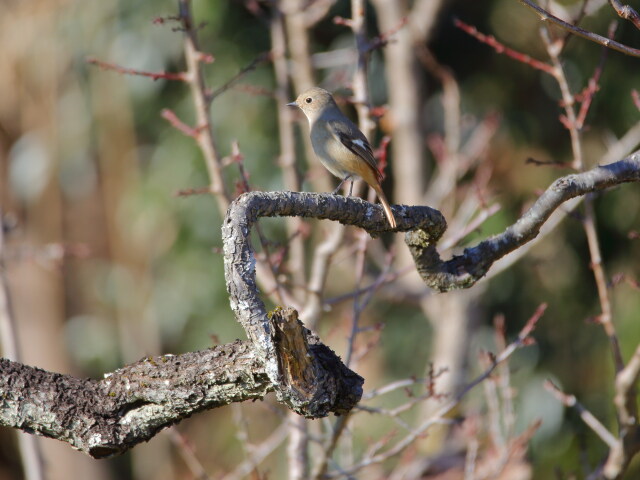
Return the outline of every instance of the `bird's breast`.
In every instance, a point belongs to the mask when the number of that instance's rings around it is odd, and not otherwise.
[[[313,149],[316,155],[324,166],[335,176],[342,179],[348,176],[359,176],[357,166],[362,160],[345,146],[326,128],[319,128],[317,125],[312,128],[311,137]]]

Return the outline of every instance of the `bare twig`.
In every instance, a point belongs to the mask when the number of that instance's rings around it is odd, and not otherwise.
[[[186,74],[183,72],[152,72],[129,68],[96,59],[92,57],[85,58],[87,63],[97,66],[104,70],[111,70],[121,74],[141,76],[152,78],[155,81],[161,79],[173,81],[187,81]],[[208,61],[209,64],[213,60],[212,57]]]
[[[640,110],[640,95],[636,89],[632,90],[631,95],[634,103],[637,109]]]
[[[637,391],[637,383],[640,376],[640,344],[636,349],[632,357],[627,364],[616,376],[614,401],[619,427],[619,434],[615,444],[611,449],[603,470],[604,475],[607,479],[620,478],[626,470],[631,460],[640,450],[640,441],[638,437],[640,429],[638,422]]]
[[[581,105],[576,124],[577,129],[581,130],[584,125],[586,117],[594,97],[599,88],[599,82],[609,50],[603,47],[602,51],[600,61],[589,81],[587,86],[581,95]],[[613,39],[617,25],[615,21],[609,26],[608,38]]]
[[[221,478],[221,480],[240,480],[245,478],[270,454],[287,438],[288,430],[286,423],[283,423],[278,427],[262,442],[258,445],[252,448],[252,452],[251,456],[238,465],[233,471]]]
[[[271,52],[263,52],[255,58],[247,65],[239,71],[230,79],[221,86],[206,96],[206,101],[210,104],[216,97],[225,92],[235,84],[241,78],[248,73],[256,69],[259,65],[272,59],[272,55]]]
[[[552,41],[546,27],[541,30],[541,35],[553,65],[553,75],[559,86],[562,97],[562,103],[565,113],[564,121],[562,122],[569,131],[570,135],[573,157],[572,167],[576,170],[581,171],[584,169],[584,161],[580,136],[580,131],[577,127],[578,123],[574,107],[575,102],[575,98],[571,92],[564,70],[562,62],[559,56],[561,52],[557,44]]]
[[[605,330],[611,345],[616,372],[623,368],[623,362],[618,339],[613,324],[611,304],[608,291],[606,277],[602,260],[596,226],[596,221],[592,198],[587,196],[584,201],[585,207],[583,224],[587,238],[591,260],[591,265],[593,270],[602,312],[599,319]],[[575,97],[570,90],[564,67],[559,57],[559,51],[550,39],[545,27],[541,33],[554,67],[554,77],[558,83],[562,94],[562,103],[565,110],[565,119],[564,123],[570,134],[573,156],[573,167],[582,172],[585,167],[585,161],[582,146],[580,127],[580,123],[575,111]],[[604,57],[601,58],[600,66],[604,62]],[[614,31],[610,29],[610,37]]]
[[[221,160],[214,137],[213,129],[209,121],[209,104],[207,96],[207,89],[202,67],[202,63],[208,56],[202,54],[199,47],[198,33],[193,21],[190,0],[179,0],[179,17],[184,33],[184,51],[187,67],[185,77],[190,87],[195,109],[197,134],[195,138],[203,154],[211,184],[211,192],[216,195],[219,211],[224,215],[231,199],[223,178]]]
[[[469,288],[485,275],[494,262],[535,238],[548,217],[564,202],[575,197],[624,183],[640,181],[640,150],[624,159],[608,165],[598,167],[582,173],[569,175],[558,179],[544,192],[527,212],[514,224],[501,233],[481,242],[476,246],[465,249],[464,253],[447,261],[442,261],[434,245],[428,237],[418,231],[411,232],[405,237],[414,257],[418,271],[427,285],[437,290],[444,291],[460,288]]]
[[[545,380],[544,387],[558,399],[563,404],[567,407],[575,409],[578,413],[580,417],[598,436],[606,444],[611,448],[615,448],[617,441],[616,437],[588,410],[578,401],[574,395],[569,395],[561,391],[559,387],[554,384],[551,380]]]
[[[440,423],[447,414],[458,405],[468,392],[491,376],[494,370],[520,348],[528,345],[533,341],[530,336],[544,310],[543,308],[539,308],[527,322],[516,339],[505,348],[501,353],[494,357],[492,364],[481,374],[465,386],[455,395],[441,406],[435,413],[393,446],[385,451],[372,456],[363,458],[353,466],[342,469],[338,472],[326,474],[325,478],[334,478],[341,475],[353,474],[368,466],[382,462],[398,454],[410,445],[434,424]]]
[[[161,116],[165,119],[175,128],[187,136],[196,139],[202,130],[202,128],[195,128],[191,127],[178,118],[176,114],[172,110],[168,109],[162,109]],[[210,187],[209,188],[209,192],[211,192]]]
[[[487,44],[493,48],[499,53],[504,54],[518,61],[531,66],[533,68],[544,72],[551,75],[554,75],[554,68],[550,65],[541,61],[532,58],[528,55],[517,51],[506,46],[497,40],[491,35],[486,35],[480,32],[474,27],[463,22],[456,18],[454,21],[454,25],[483,43]]]
[[[192,446],[184,435],[175,428],[171,428],[166,431],[173,445],[175,446],[183,460],[196,480],[213,480],[197,457]]]
[[[546,21],[572,33],[586,39],[609,48],[634,57],[640,57],[640,50],[625,45],[602,36],[568,23],[554,16],[529,0],[518,0],[523,4],[536,12],[540,17],[542,21]]]
[[[308,289],[308,295],[307,302],[303,311],[302,316],[309,324],[312,329],[314,329],[321,315],[323,306],[323,293],[329,270],[333,257],[338,250],[344,238],[345,232],[344,226],[337,223],[330,226],[330,230],[324,240],[315,248],[310,277],[307,285]]]
[[[630,21],[634,24],[637,29],[640,29],[640,15],[629,5],[624,5],[618,0],[609,0],[609,2],[619,16],[624,19]]]

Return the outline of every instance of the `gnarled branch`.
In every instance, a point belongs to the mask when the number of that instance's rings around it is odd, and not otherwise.
[[[246,400],[260,398],[274,390],[281,401],[300,414],[312,417],[346,413],[360,400],[363,379],[343,365],[337,356],[301,324],[294,309],[278,309],[269,316],[258,294],[255,279],[255,260],[249,240],[251,226],[262,216],[296,216],[328,219],[363,228],[373,236],[390,230],[381,207],[359,199],[325,194],[285,192],[250,192],[239,197],[230,205],[223,227],[226,279],[232,308],[251,342],[238,342],[199,352],[147,358],[107,375],[101,380],[89,380],[48,372],[4,359],[0,359],[0,424],[59,439],[97,458],[118,454],[155,435],[159,430],[199,411]],[[438,210],[420,206],[393,206],[398,225],[395,231],[408,231],[406,238],[419,271],[427,285],[442,291],[471,286],[489,270],[493,262],[534,238],[551,213],[568,199],[624,183],[640,181],[640,151],[620,161],[556,180],[514,225],[445,262],[441,261],[435,245],[446,229],[446,222]]]
[[[617,162],[594,168],[588,171],[559,178],[543,193],[529,210],[514,224],[510,226],[502,233],[489,238],[470,248],[465,249],[463,255],[455,256],[447,261],[442,261],[432,241],[421,230],[407,234],[406,241],[414,257],[418,271],[425,282],[431,288],[442,291],[471,287],[486,274],[494,262],[535,238],[550,215],[564,202],[572,198],[625,183],[640,181],[640,151],[637,151],[626,158]]]
[[[275,388],[278,399],[300,414],[312,417],[324,416],[330,411],[342,412],[350,410],[361,397],[362,378],[345,370],[344,381],[335,385],[335,379],[322,373],[321,365],[309,365],[295,369],[300,372],[316,372],[313,379],[308,379],[305,383],[311,385],[312,394],[301,395],[301,389],[287,379],[288,373],[283,367],[283,359],[279,352],[278,329],[271,324],[264,305],[258,294],[255,275],[255,258],[249,239],[252,226],[261,217],[296,216],[335,220],[345,224],[359,226],[374,235],[390,230],[381,207],[356,198],[332,195],[300,192],[255,192],[244,193],[230,205],[222,229],[226,281],[232,309],[256,348],[257,353],[264,363],[266,371]],[[447,226],[444,217],[436,210],[426,207],[394,206],[394,214],[398,223],[397,231],[407,231],[417,229],[430,233],[434,242],[440,238]],[[354,401],[349,405],[344,403],[346,398]],[[336,396],[336,388],[340,389],[341,394]]]

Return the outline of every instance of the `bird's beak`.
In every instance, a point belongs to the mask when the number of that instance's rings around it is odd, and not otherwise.
[[[288,103],[287,102],[286,106],[294,107],[298,107],[298,105],[296,101]]]

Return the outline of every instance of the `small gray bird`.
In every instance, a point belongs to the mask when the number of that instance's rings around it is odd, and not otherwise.
[[[355,179],[360,178],[373,188],[381,201],[385,214],[392,228],[396,228],[397,224],[390,206],[381,188],[382,175],[378,168],[370,145],[367,139],[357,126],[342,113],[331,94],[327,91],[318,87],[313,87],[299,95],[297,100],[286,105],[299,107],[307,117],[310,127],[310,137],[314,151],[324,166],[334,175],[342,180],[335,193],[345,181]]]

